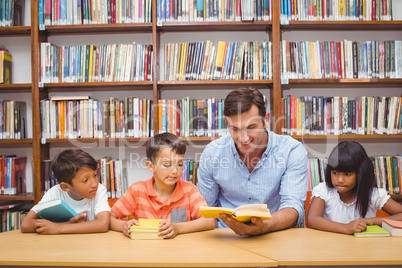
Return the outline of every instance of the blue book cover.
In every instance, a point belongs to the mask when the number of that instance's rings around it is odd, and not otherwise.
[[[60,199],[55,199],[57,200],[53,200],[46,202],[37,204],[35,207],[36,211],[36,215],[53,222],[66,222],[71,218],[79,215],[78,214],[78,213],[72,209],[69,205],[62,200]]]
[[[60,3],[60,14],[59,23],[57,24],[61,25],[65,25],[67,22],[67,0],[61,0]]]
[[[197,21],[203,21],[204,19],[204,1],[202,0],[197,0],[196,4],[197,14]]]
[[[43,0],[39,0],[38,7],[38,13],[39,25],[44,25],[44,20],[43,5]]]

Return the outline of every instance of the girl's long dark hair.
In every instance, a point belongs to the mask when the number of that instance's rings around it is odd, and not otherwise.
[[[359,143],[351,141],[342,141],[334,148],[329,157],[325,175],[326,185],[331,188],[334,187],[331,180],[331,172],[334,170],[340,172],[356,172],[356,184],[355,188],[356,196],[356,208],[360,211],[361,217],[365,217],[369,206],[370,198],[373,188],[377,186],[374,174],[374,167],[364,148]]]

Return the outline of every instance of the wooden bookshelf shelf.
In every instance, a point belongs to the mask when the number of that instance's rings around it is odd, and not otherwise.
[[[272,21],[256,21],[244,22],[240,21],[230,22],[226,21],[218,22],[210,22],[206,21],[204,22],[163,22],[161,27],[157,27],[157,30],[162,31],[172,31],[176,32],[185,31],[209,31],[207,32],[214,31],[269,31],[272,26]]]
[[[157,85],[164,86],[188,86],[199,85],[206,86],[211,85],[215,86],[226,85],[262,85],[271,84],[274,82],[271,80],[185,80],[181,81],[158,81]]]
[[[13,92],[11,93],[18,92],[30,92],[31,90],[31,84],[25,83],[18,83],[14,84],[0,84],[0,92],[6,92],[4,93]]]
[[[23,193],[25,194],[13,195],[0,195],[0,200],[4,200],[21,201],[34,201],[34,198],[33,193]]]
[[[3,36],[11,35],[14,36],[30,36],[31,32],[31,26],[12,26],[10,27],[0,27],[0,35]]]
[[[44,83],[44,87],[51,91],[60,89],[64,90],[68,89],[70,91],[81,91],[84,87],[86,91],[87,90],[108,90],[112,89],[115,90],[116,88],[124,90],[137,90],[152,89],[153,81],[131,81],[129,82],[91,82],[69,83]]]
[[[145,142],[150,138],[145,137],[141,138],[132,138],[126,137],[128,138],[87,138],[67,139],[46,139],[46,143],[75,143],[73,142],[82,143],[91,143],[95,142],[104,143],[117,143],[130,142],[134,142],[138,143],[141,142]]]
[[[31,139],[0,139],[0,144],[32,144],[33,142],[33,140]]]
[[[62,25],[46,26],[44,30],[39,32],[45,32],[50,35],[63,34],[71,33],[78,34],[83,33],[81,34],[95,33],[99,34],[100,33],[116,33],[131,32],[129,33],[136,32],[147,32],[152,33],[152,23],[132,23],[124,24],[96,24],[74,25]]]
[[[281,87],[286,89],[292,87],[314,87],[321,86],[329,87],[327,86],[334,87],[339,87],[350,86],[356,88],[379,87],[379,86],[386,87],[391,87],[398,86],[402,85],[402,79],[398,78],[399,79],[388,79],[372,78],[370,79],[288,79],[288,84],[282,84]]]
[[[376,139],[374,140],[383,139],[381,140],[388,139],[402,139],[402,134],[397,134],[399,135],[302,135],[292,135],[293,138],[299,140],[325,140],[329,139],[338,140],[354,140],[365,139],[363,140],[372,139]]]
[[[321,30],[325,31],[332,30],[340,30],[344,31],[347,30],[351,31],[360,30],[379,31],[381,30],[398,31],[402,31],[402,21],[291,21],[286,25],[281,25],[281,31],[304,30]]]
[[[193,141],[198,142],[208,142],[221,138],[217,136],[213,136],[215,137],[180,137],[181,140],[185,142],[189,142]]]

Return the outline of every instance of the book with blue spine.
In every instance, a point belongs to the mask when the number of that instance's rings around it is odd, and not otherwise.
[[[78,214],[78,213],[71,208],[66,202],[60,199],[55,199],[57,200],[52,200],[50,201],[37,204],[34,208],[36,211],[36,215],[53,222],[66,222],[71,218],[79,215]]]

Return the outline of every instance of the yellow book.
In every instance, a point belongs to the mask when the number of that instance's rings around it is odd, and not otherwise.
[[[135,240],[142,239],[140,240],[147,239],[163,239],[163,237],[158,235],[159,224],[162,219],[149,219],[141,218],[138,220],[139,224],[140,225],[134,225],[130,227],[130,229],[131,239]]]
[[[88,82],[92,82],[92,81],[93,75],[92,77],[93,71],[92,72],[93,66],[93,54],[94,50],[93,45],[90,45],[89,56],[89,66],[88,75],[89,73],[88,78]]]
[[[216,207],[200,206],[200,213],[206,218],[219,218],[219,214],[226,214],[237,220],[242,222],[246,222],[250,221],[252,217],[260,218],[262,220],[270,220],[271,216],[270,212],[266,204],[246,204],[248,205],[243,205],[233,209],[221,207]]]
[[[214,79],[217,80],[221,79],[221,73],[223,65],[224,56],[225,54],[226,42],[219,41],[218,44],[218,48],[216,56],[215,67]]]
[[[159,134],[162,133],[162,107],[163,103],[162,105],[162,100],[158,100],[158,127],[159,125],[158,129],[159,133],[158,131]]]
[[[0,54],[0,83],[9,84],[13,83],[12,82],[12,56],[9,52],[5,51],[1,51]]]
[[[142,121],[143,119],[142,126],[142,131],[143,137],[147,137],[147,122],[148,124],[147,117],[147,99],[142,99],[143,103],[142,108],[143,106],[143,111],[142,116],[143,114]]]

